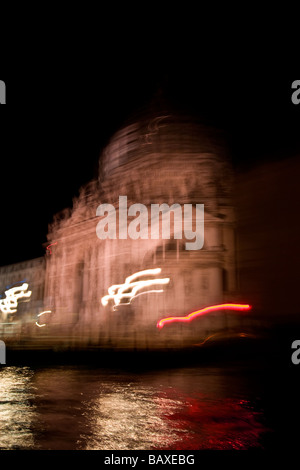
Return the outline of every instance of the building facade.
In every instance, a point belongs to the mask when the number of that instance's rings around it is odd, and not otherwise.
[[[45,308],[52,311],[48,326],[57,334],[63,334],[76,340],[111,346],[125,346],[144,347],[187,344],[199,341],[212,331],[216,331],[236,322],[236,317],[230,313],[214,314],[190,324],[177,324],[158,330],[157,323],[160,319],[171,315],[181,316],[203,307],[238,299],[235,248],[235,220],[231,197],[232,181],[231,167],[211,131],[185,118],[172,115],[160,115],[129,124],[115,135],[100,158],[99,178],[91,182],[82,189],[71,210],[62,212],[56,216],[49,230],[48,239],[53,246],[53,254],[47,258],[45,290]],[[140,236],[135,239],[130,238],[98,239],[96,231],[99,218],[96,214],[99,204],[110,204],[116,209],[116,220],[120,217],[119,196],[127,196],[127,206],[142,204],[148,208],[148,221],[150,226],[151,204],[178,204],[183,208],[185,204],[191,204],[194,211],[192,215],[194,225],[196,204],[204,204],[204,246],[198,250],[186,250],[186,240],[177,238],[171,221],[170,239],[163,238],[161,231],[158,239]],[[112,300],[103,306],[101,300],[107,293],[110,286],[123,284],[132,273],[161,268],[160,278],[169,279],[168,284],[163,286],[162,292],[153,292],[137,296],[129,302],[116,306]],[[128,217],[128,225],[133,218]]]
[[[161,329],[157,328],[158,321],[169,316],[183,316],[210,305],[239,301],[237,281],[235,219],[232,197],[233,176],[230,164],[214,132],[186,117],[170,114],[143,116],[124,127],[113,137],[99,159],[99,177],[82,188],[71,209],[67,209],[55,215],[49,229],[47,245],[52,245],[44,260],[34,261],[32,267],[33,291],[38,291],[32,299],[32,314],[37,315],[39,310],[48,312],[43,316],[43,328],[35,327],[31,335],[41,338],[63,339],[65,345],[94,345],[125,348],[178,347],[199,343],[212,333],[229,328],[238,328],[239,317],[229,311],[212,313],[188,323],[173,323]],[[102,218],[97,215],[99,205],[110,204],[114,209],[117,222],[121,217],[120,196],[126,197],[127,207],[141,203],[148,211],[147,227],[151,226],[151,208],[153,204],[172,206],[176,203],[184,216],[184,205],[190,205],[191,226],[195,230],[197,219],[196,204],[204,205],[204,242],[201,249],[186,250],[187,236],[183,225],[180,236],[175,221],[175,213],[170,212],[170,238],[163,237],[162,217],[156,221],[159,235],[151,238],[152,231],[143,234],[140,223],[134,239],[128,235],[129,224],[136,218],[127,214],[127,236],[121,236],[119,226],[114,239],[97,237],[97,226]],[[111,286],[124,284],[127,277],[146,270],[151,274],[138,276],[134,281],[159,279],[169,280],[149,290],[141,288],[136,296],[123,296],[118,304],[113,296],[106,303],[102,301]],[[0,268],[1,285],[24,277],[21,268],[15,276],[9,276],[8,268]],[[150,270],[159,269],[159,276],[153,276]],[[122,293],[130,294],[132,287]]]

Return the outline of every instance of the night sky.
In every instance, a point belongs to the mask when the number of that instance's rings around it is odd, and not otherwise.
[[[101,151],[114,133],[136,111],[148,105],[158,93],[174,106],[198,116],[205,122],[224,131],[235,169],[244,171],[265,161],[283,159],[300,154],[300,107],[291,103],[291,83],[298,78],[293,72],[278,73],[272,69],[229,63],[207,62],[181,62],[179,58],[173,63],[155,60],[155,56],[146,56],[141,59],[138,55],[128,60],[109,62],[102,58],[98,66],[96,59],[76,63],[74,56],[71,64],[61,58],[54,69],[45,63],[29,67],[19,75],[0,69],[7,88],[7,106],[1,109],[1,213],[2,219],[0,264],[4,265],[44,255],[45,250],[42,244],[46,242],[47,227],[54,213],[72,205],[72,198],[78,194],[79,187],[97,175],[98,161]]]

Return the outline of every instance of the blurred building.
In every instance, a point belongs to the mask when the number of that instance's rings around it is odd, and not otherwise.
[[[7,316],[1,312],[0,333],[2,339],[17,338],[45,345],[98,345],[104,347],[136,348],[175,347],[199,344],[216,333],[257,332],[276,323],[299,323],[298,291],[296,286],[299,261],[299,223],[296,216],[299,198],[298,178],[300,162],[299,158],[291,158],[280,161],[260,164],[252,168],[233,172],[222,139],[214,129],[210,129],[188,117],[166,112],[138,116],[115,134],[100,157],[98,177],[80,189],[78,197],[73,200],[73,207],[55,215],[49,230],[45,257],[0,267],[0,300],[5,298],[6,289],[26,283],[32,294],[30,298],[20,299],[16,313]],[[127,209],[134,204],[143,204],[148,212],[148,227],[151,223],[151,204],[179,204],[182,209],[184,204],[204,204],[204,246],[198,250],[186,250],[186,238],[177,238],[172,221],[170,238],[121,238],[117,232],[116,239],[99,239],[96,232],[100,218],[96,212],[100,204],[111,204],[116,211],[117,221],[122,210],[119,206],[120,196],[127,196]],[[116,305],[113,298],[103,305],[101,301],[111,286],[123,284],[127,278],[137,272],[161,268],[158,278],[169,279],[168,283],[155,288],[161,292],[142,291],[134,298]],[[228,311],[210,313],[187,323],[172,323],[158,330],[157,322],[163,318],[174,316],[184,316],[203,307],[226,302],[236,302],[254,305],[250,315],[241,315]],[[128,216],[128,225],[135,218]],[[146,280],[146,276],[134,280]],[[195,223],[195,210],[192,215]]]
[[[123,128],[113,137],[100,158],[99,167],[99,177],[81,189],[79,197],[75,199],[72,210],[66,210],[56,215],[49,229],[48,242],[52,249],[46,260],[45,291],[45,309],[51,310],[47,323],[47,329],[54,336],[63,335],[73,341],[123,347],[179,346],[199,342],[212,333],[228,327],[234,328],[239,322],[236,314],[216,313],[187,324],[173,324],[158,331],[156,324],[162,317],[184,315],[206,306],[224,302],[240,300],[237,287],[235,219],[232,197],[233,180],[231,167],[216,133],[189,118],[171,114],[141,116]],[[96,227],[99,221],[95,211],[100,204],[108,203],[113,205],[119,214],[119,196],[127,196],[128,207],[135,203],[144,204],[150,211],[150,204],[204,204],[204,245],[202,249],[190,251],[185,249],[185,240],[175,239],[172,232],[170,239],[99,239],[96,234]],[[112,301],[106,306],[101,305],[101,298],[107,294],[110,286],[124,283],[126,278],[136,272],[161,267],[160,278],[169,278],[170,282],[163,286],[163,292],[141,295],[132,300],[129,305],[121,305],[114,309]]]
[[[253,168],[240,171],[235,176],[235,203],[237,218],[238,244],[237,255],[238,259],[239,287],[245,298],[255,306],[251,316],[256,316],[262,324],[272,327],[278,325],[299,325],[300,319],[300,313],[298,297],[298,275],[300,260],[299,238],[300,234],[300,224],[297,215],[299,206],[300,194],[299,178],[300,170],[300,158],[295,156],[282,160],[270,162],[263,162]]]

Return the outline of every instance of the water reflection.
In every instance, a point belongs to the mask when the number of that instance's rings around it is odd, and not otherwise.
[[[103,449],[110,450],[167,449],[177,450],[200,449],[246,449],[260,447],[260,437],[266,431],[261,421],[262,415],[259,411],[255,411],[254,407],[248,399],[221,397],[222,391],[218,376],[214,376],[216,396],[195,392],[188,394],[183,389],[191,386],[192,375],[182,374],[183,387],[166,386],[165,384],[143,384],[139,381],[126,384],[122,383],[102,387],[97,398],[86,404],[88,417],[92,434],[86,441],[85,449]],[[212,376],[202,376],[201,389],[211,382]],[[179,377],[161,377],[162,382],[172,382],[172,378],[178,381]],[[194,377],[195,382],[199,384],[199,377]]]
[[[67,367],[36,369],[7,367],[0,370],[0,418],[3,430],[0,443],[1,449],[83,449],[112,450],[165,449],[245,449],[259,447],[263,435],[267,431],[263,423],[263,415],[255,399],[255,384],[252,383],[251,394],[246,379],[234,371],[226,371],[216,368],[191,368],[139,373],[72,367]]]
[[[260,439],[265,430],[261,422],[261,413],[255,411],[253,406],[250,401],[226,398],[222,400],[213,399],[206,395],[196,394],[191,397],[185,396],[181,396],[179,401],[176,390],[171,390],[161,401],[163,415],[168,424],[168,436],[173,436],[172,440],[161,442],[160,449],[184,450],[195,449],[199,450],[206,449],[216,449],[220,450],[235,449],[247,449],[260,447]],[[177,396],[176,401],[171,397],[175,395]]]
[[[15,367],[6,367],[0,369],[0,421],[1,425],[0,444],[0,449],[29,449],[34,447],[34,437],[32,429],[32,423],[35,416],[35,407],[32,403],[33,394],[30,385],[33,373],[29,368],[25,367],[21,368]]]
[[[87,404],[90,423],[94,433],[87,440],[85,447],[87,449],[108,449],[121,450],[126,449],[135,450],[139,449],[144,450],[154,447],[158,448],[168,434],[168,424],[159,413],[159,404],[155,395],[155,389],[151,388],[145,388],[140,384],[131,383],[127,384],[117,384],[112,390],[103,388],[98,398]]]

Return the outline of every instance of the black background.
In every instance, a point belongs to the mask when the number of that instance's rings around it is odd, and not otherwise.
[[[273,5],[271,12],[253,8],[200,3],[197,8],[187,5],[160,5],[146,3],[139,6],[127,4],[83,7],[79,4],[64,8],[55,4],[40,6],[26,4],[11,8],[4,3],[1,13],[3,19],[0,32],[0,79],[7,83],[7,105],[0,109],[0,161],[1,239],[0,266],[44,255],[47,230],[54,213],[72,205],[72,198],[78,194],[79,187],[97,175],[98,160],[103,148],[113,134],[131,114],[149,103],[157,93],[162,93],[166,100],[176,106],[199,116],[205,122],[224,130],[234,165],[237,169],[246,169],[262,162],[283,159],[300,154],[300,107],[291,103],[291,83],[299,77],[297,42],[297,13]]]
[[[250,168],[264,161],[272,161],[300,154],[299,126],[300,122],[300,106],[293,105],[291,83],[298,78],[287,73],[283,76],[272,71],[240,68],[225,70],[221,67],[197,67],[179,60],[176,64],[146,63],[144,59],[126,63],[126,69],[104,61],[97,67],[80,68],[79,72],[65,65],[60,68],[58,73],[37,75],[35,69],[17,78],[13,73],[1,75],[7,86],[7,106],[1,108],[1,140],[0,144],[1,160],[1,190],[2,248],[0,261],[2,265],[43,255],[48,225],[51,221],[53,214],[72,204],[72,198],[78,194],[79,187],[97,175],[99,156],[112,135],[136,111],[149,105],[159,93],[174,106],[199,116],[203,121],[224,131],[234,166],[239,170]]]

